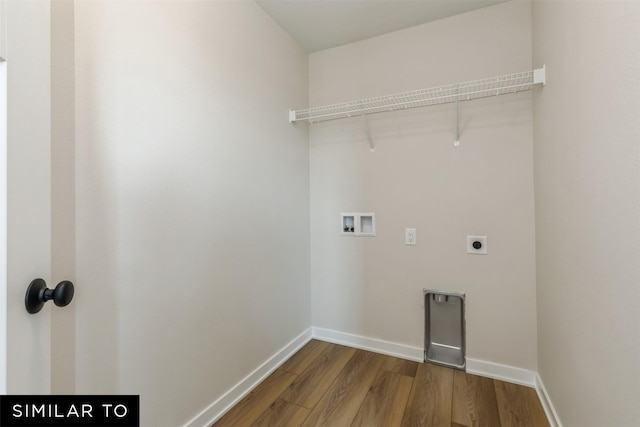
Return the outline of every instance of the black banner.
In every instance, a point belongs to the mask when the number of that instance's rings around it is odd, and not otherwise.
[[[0,397],[0,427],[35,427],[77,426],[88,427],[98,426],[109,427],[139,427],[139,395],[9,395]]]

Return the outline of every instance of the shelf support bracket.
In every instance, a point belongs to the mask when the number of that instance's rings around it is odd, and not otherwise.
[[[375,148],[371,134],[367,118],[365,113],[362,114],[364,125],[365,135],[366,135],[370,148],[371,153],[375,153]]]
[[[455,124],[454,122],[455,130],[455,135],[454,146],[457,146],[456,147],[460,145],[459,136],[459,102],[458,97],[456,97],[455,102]]]
[[[543,65],[542,68],[533,70],[534,75],[533,80],[533,84],[537,84],[541,83],[543,86],[546,85],[546,65]]]

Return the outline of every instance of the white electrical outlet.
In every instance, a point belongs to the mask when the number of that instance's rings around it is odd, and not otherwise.
[[[406,228],[405,231],[405,244],[408,245],[416,245],[417,234],[416,233],[416,229],[410,228]]]
[[[471,236],[467,235],[467,254],[480,254],[484,255],[488,254],[488,249],[487,236]]]

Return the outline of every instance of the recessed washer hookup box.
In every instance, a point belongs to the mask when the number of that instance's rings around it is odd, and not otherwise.
[[[425,342],[424,361],[462,370],[466,369],[465,342],[465,317],[464,313],[465,295],[460,293],[435,290],[424,290],[425,316]]]

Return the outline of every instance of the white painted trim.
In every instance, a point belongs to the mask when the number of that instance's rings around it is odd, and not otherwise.
[[[0,62],[6,61],[6,0],[0,0]]]
[[[524,386],[535,388],[535,378],[536,372],[520,368],[472,358],[466,358],[466,372],[472,374],[495,379]]]
[[[423,362],[424,352],[423,348],[414,347],[392,342],[316,327],[312,327],[312,334],[313,338],[334,343],[398,357],[419,362]],[[466,358],[466,371],[469,373],[495,379],[530,387],[536,387],[536,372],[516,367],[470,358]]]
[[[228,410],[236,404],[260,383],[272,373],[289,358],[312,339],[311,327],[290,342],[228,391],[212,403],[206,408],[184,425],[184,427],[203,427],[210,426],[223,416]]]
[[[312,337],[320,340],[352,347],[383,354],[420,362],[424,362],[424,349],[372,338],[316,327],[312,327]]]
[[[563,427],[557,412],[548,394],[540,375],[536,372],[535,381],[535,388],[546,415],[551,427]]]

